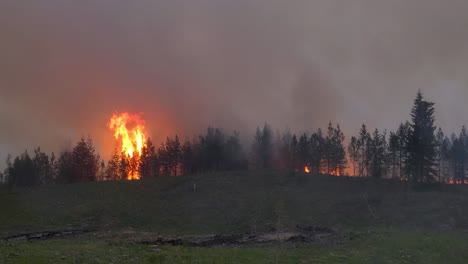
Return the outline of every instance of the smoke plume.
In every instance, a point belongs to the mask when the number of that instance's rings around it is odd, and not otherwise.
[[[275,128],[297,131],[310,131],[327,125],[328,121],[339,122],[348,136],[355,133],[363,121],[370,127],[393,129],[402,121],[408,119],[412,101],[418,89],[422,89],[428,99],[436,102],[438,124],[451,132],[468,123],[468,104],[464,103],[468,95],[468,33],[467,1],[461,0],[357,0],[351,1],[329,0],[302,1],[264,0],[257,1],[239,0],[173,0],[169,1],[143,0],[136,1],[118,0],[51,0],[33,1],[2,0],[0,6],[0,158],[40,145],[44,150],[57,151],[70,147],[79,137],[90,134],[101,152],[106,155],[113,149],[112,132],[105,127],[109,118],[115,111],[142,112],[148,128],[157,142],[173,132],[189,138],[209,125],[238,130],[248,139],[255,127],[267,121]]]

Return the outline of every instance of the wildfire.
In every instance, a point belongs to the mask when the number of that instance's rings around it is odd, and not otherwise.
[[[140,159],[142,152],[143,148],[145,145],[147,136],[144,124],[144,121],[139,114],[130,114],[126,112],[121,113],[117,113],[112,116],[108,124],[108,128],[112,130],[114,134],[115,139],[119,141],[121,148],[122,153],[128,158],[134,159],[136,163],[140,164]],[[141,177],[137,171],[132,171],[128,177],[129,180],[138,179]]]
[[[306,173],[310,173],[310,170],[308,166],[305,166],[304,171]]]
[[[452,179],[447,180],[445,183],[451,185],[457,185],[464,184],[468,184],[468,180]]]

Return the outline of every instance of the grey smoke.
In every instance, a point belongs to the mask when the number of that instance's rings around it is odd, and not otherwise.
[[[438,124],[453,132],[468,121],[468,84],[468,32],[468,2],[463,0],[355,0],[351,1],[335,0],[295,1],[271,0],[184,0],[140,0],[136,1],[112,0],[89,1],[57,0],[28,1],[2,0],[0,6],[0,159],[8,152],[14,153],[40,145],[50,152],[69,147],[80,136],[91,134],[102,153],[113,148],[112,134],[105,127],[108,117],[115,111],[143,112],[155,140],[176,132],[188,137],[210,125],[239,130],[246,136],[257,126],[268,120],[274,128],[304,131],[326,126],[329,121],[339,122],[349,136],[364,122],[370,127],[393,129],[402,121],[408,119],[412,100],[417,90],[422,89],[429,100],[437,101]]]

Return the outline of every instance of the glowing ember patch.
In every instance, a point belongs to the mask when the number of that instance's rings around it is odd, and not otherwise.
[[[120,147],[123,154],[128,158],[134,159],[137,164],[141,163],[140,162],[140,158],[142,154],[143,147],[145,146],[147,136],[144,124],[144,121],[139,114],[130,114],[126,112],[122,112],[124,113],[115,114],[112,116],[108,124],[108,128],[114,131],[114,135],[115,139],[119,141]],[[133,170],[128,177],[129,180],[140,179],[139,173]]]
[[[306,173],[310,173],[310,170],[308,166],[305,166],[304,171]]]

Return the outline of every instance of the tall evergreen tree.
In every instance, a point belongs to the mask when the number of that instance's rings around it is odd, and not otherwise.
[[[73,172],[73,181],[95,181],[97,177],[97,173],[99,168],[99,159],[98,155],[96,155],[94,146],[91,137],[89,137],[86,139],[82,138],[72,150]]]
[[[115,147],[113,154],[109,160],[108,160],[106,168],[106,180],[120,180],[123,178],[121,174],[120,165],[121,158],[116,148]]]
[[[99,162],[98,167],[97,176],[96,180],[101,181],[107,180],[106,179],[106,163],[103,158],[100,157],[100,155],[98,155],[98,160]]]
[[[338,124],[335,129],[330,121],[327,131],[327,136],[325,139],[325,152],[324,150],[327,173],[328,174],[342,175],[343,174],[346,162],[346,154],[344,146],[344,142],[345,138],[343,132]]]
[[[37,172],[35,168],[34,163],[27,151],[26,151],[19,156],[15,158],[13,162],[11,162],[11,155],[7,160],[7,164],[6,175],[8,184],[10,188],[16,187],[33,186],[40,184],[40,176]]]
[[[310,159],[310,163],[312,167],[312,171],[316,174],[319,174],[322,170],[322,161],[324,160],[325,140],[322,133],[322,130],[319,128],[316,132],[312,134],[310,141],[310,152],[311,150]]]
[[[468,165],[468,134],[466,128],[463,126],[461,131],[458,137],[455,137],[452,143],[451,156],[451,160],[453,171],[455,181],[461,183],[465,183],[466,177],[466,173]]]
[[[436,135],[436,144],[437,150],[436,159],[437,167],[437,171],[438,183],[442,182],[442,178],[444,159],[444,147],[445,135],[441,128],[439,128]]]
[[[202,163],[203,170],[208,171],[218,170],[222,169],[223,163],[225,159],[224,154],[224,146],[226,138],[225,134],[221,129],[209,127],[207,131],[206,135],[200,136],[200,147]]]
[[[385,162],[387,154],[386,151],[387,147],[386,144],[385,133],[380,133],[376,128],[370,140],[369,151],[369,168],[371,176],[377,178],[382,178],[385,173]]]
[[[181,155],[182,155],[181,162],[182,166],[182,170],[184,174],[191,174],[195,173],[195,161],[196,163],[195,157],[195,153],[193,149],[192,144],[190,141],[186,141],[183,145]]]
[[[280,141],[277,145],[279,149],[278,151],[279,153],[280,168],[285,169],[293,170],[294,169],[293,162],[293,154],[292,141],[293,137],[291,133],[287,132],[280,136],[281,137]]]
[[[359,133],[359,137],[357,142],[358,156],[360,157],[359,168],[359,176],[368,176],[369,167],[370,159],[369,148],[371,137],[370,133],[368,132],[367,128],[364,123],[361,128]]]
[[[298,143],[297,136],[294,134],[291,141],[291,156],[292,154],[291,160],[293,171],[295,171],[298,167],[297,163],[298,159]]]
[[[257,128],[252,149],[253,147],[254,163],[257,168],[271,168],[273,159],[273,133],[271,127],[266,122],[263,129]]]
[[[167,148],[168,142],[171,140],[168,138],[166,138],[166,142],[162,142],[159,148],[158,149],[157,154],[161,170],[162,175],[166,176],[170,175],[171,171],[171,163],[170,158],[168,152],[168,146]]]
[[[192,173],[199,173],[203,172],[205,168],[204,165],[204,158],[203,147],[201,143],[201,135],[199,138],[195,138],[191,143],[191,148],[193,155]]]
[[[70,183],[75,181],[74,176],[74,166],[72,154],[70,151],[64,151],[60,153],[60,154],[56,164],[57,178],[57,182],[62,183]]]
[[[442,171],[441,176],[443,178],[443,182],[448,182],[450,177],[449,169],[450,159],[450,150],[452,147],[450,140],[446,135],[442,143],[441,150],[441,157],[442,155],[441,161],[442,165],[441,167]]]
[[[166,148],[167,162],[169,167],[170,173],[174,175],[172,176],[177,176],[178,174],[178,167],[180,166],[180,162],[182,154],[182,151],[180,141],[178,135],[176,135],[174,139],[172,139],[168,137],[165,144]]]
[[[159,166],[157,154],[156,149],[150,138],[148,138],[146,142],[146,143],[142,149],[142,153],[140,157],[140,162],[139,169],[141,177],[146,178],[144,177],[154,178],[152,177],[157,177],[159,173]]]
[[[414,102],[411,114],[412,120],[410,133],[407,145],[408,155],[408,171],[412,181],[415,182],[434,182],[437,174],[435,167],[436,151],[436,142],[434,120],[434,103],[425,101],[421,92],[419,91]]]
[[[409,180],[408,171],[408,144],[411,132],[411,125],[407,120],[407,122],[400,124],[400,125],[397,131],[398,143],[398,151],[399,155],[398,159],[399,173],[400,177],[406,180],[407,181]]]
[[[39,178],[40,183],[46,184],[54,182],[53,181],[53,174],[52,176],[53,171],[52,167],[50,163],[48,155],[41,151],[40,147],[39,147],[34,150],[34,155],[33,160],[35,172]]]
[[[357,138],[353,136],[350,141],[350,142],[348,146],[348,154],[353,167],[353,176],[356,176],[357,165],[356,165],[359,161],[360,160],[359,153],[358,142]]]
[[[325,137],[324,152],[324,157],[326,172],[326,174],[331,174],[331,172],[333,168],[332,162],[334,153],[334,144],[333,140],[334,134],[334,129],[332,123],[330,122],[327,128],[327,136]]]
[[[49,162],[51,172],[50,173],[51,181],[50,183],[58,181],[57,180],[58,173],[57,170],[57,158],[54,152],[52,152],[50,157]],[[50,182],[45,182],[48,183]]]
[[[305,166],[309,166],[310,156],[310,149],[309,136],[305,133],[299,138],[298,147],[298,160],[300,168],[304,168]]]
[[[391,132],[390,131],[389,142],[388,151],[389,159],[389,163],[391,170],[391,177],[393,178],[397,178],[399,171],[398,172],[399,166],[399,150],[400,152],[399,143],[399,139],[397,133]]]
[[[238,132],[234,131],[232,135],[228,137],[224,145],[223,149],[224,163],[222,167],[226,170],[239,170],[247,168],[247,160],[245,157]]]

